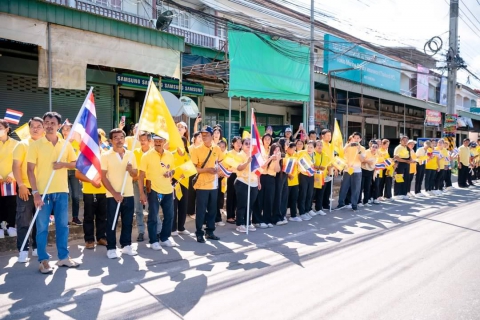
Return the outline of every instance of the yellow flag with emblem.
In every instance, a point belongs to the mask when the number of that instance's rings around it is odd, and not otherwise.
[[[148,93],[142,113],[141,119],[139,119],[139,123],[138,130],[148,131],[156,134],[168,140],[169,151],[174,151],[178,148],[184,151],[184,145],[177,127],[163,98],[158,90],[152,80],[149,83]]]
[[[342,135],[339,124],[337,119],[335,119],[335,124],[331,142],[332,142],[333,147],[335,152],[337,153],[339,157],[344,158],[343,140]]]
[[[28,122],[27,122],[15,130],[14,131],[21,140],[29,139],[30,138],[30,134],[29,129]]]

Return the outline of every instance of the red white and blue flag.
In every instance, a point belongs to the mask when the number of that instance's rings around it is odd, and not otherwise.
[[[251,155],[252,159],[251,164],[251,172],[255,172],[258,175],[262,174],[259,170],[264,163],[264,160],[262,156],[261,149],[261,143],[260,136],[257,125],[253,109],[252,110],[251,121],[252,125],[251,142]]]
[[[292,157],[291,157],[287,159],[284,159],[284,167],[283,171],[288,174],[292,174],[294,170],[295,162],[296,164],[296,159]]]
[[[218,166],[223,173],[227,178],[231,176],[232,172],[228,170],[220,163],[219,162]]]
[[[386,167],[386,163],[384,162],[380,163],[375,164],[375,169],[382,170],[380,169],[385,169]]]
[[[14,181],[10,183],[3,182],[1,185],[1,196],[12,196],[17,195],[16,188],[16,182]]]
[[[73,130],[75,134],[75,139],[77,139],[80,145],[80,153],[76,163],[76,168],[90,180],[99,182],[101,178],[101,173],[100,150],[98,139],[97,122],[95,105],[93,93],[91,93],[89,97],[86,99],[84,108],[81,109],[81,113],[79,117],[79,121],[75,124]]]
[[[17,125],[19,124],[20,120],[23,115],[23,113],[15,110],[9,109],[7,109],[5,115],[4,120],[10,123]]]

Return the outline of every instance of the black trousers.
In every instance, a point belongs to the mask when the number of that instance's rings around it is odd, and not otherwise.
[[[434,189],[442,191],[443,190],[444,178],[444,171],[443,169],[439,171],[438,171],[435,176],[435,184]]]
[[[289,189],[288,194],[288,206],[290,210],[290,215],[292,218],[297,216],[297,206],[299,191],[299,185],[295,185],[297,186],[289,186],[288,189]],[[319,203],[322,204],[321,200]]]
[[[325,188],[324,189],[324,185],[321,189],[315,188],[314,189],[315,208],[315,211],[319,211],[323,209],[322,204]],[[312,205],[313,207],[313,204]]]
[[[375,199],[379,198],[381,196],[380,191],[380,183],[381,179],[378,177],[377,172],[374,172],[375,178],[372,183],[372,186],[371,190],[372,198]]]
[[[459,168],[458,179],[458,186],[461,187],[466,187],[467,185],[467,181],[469,173],[469,167],[462,164],[462,166],[463,167]]]
[[[417,163],[417,171],[415,179],[415,193],[420,193],[421,191],[422,183],[424,179],[425,173],[425,164],[421,165]]]
[[[273,220],[276,224],[276,222],[284,220],[286,214],[288,198],[288,189],[287,174],[283,172],[278,172],[275,177],[275,192],[273,210]]]
[[[388,199],[392,197],[392,188],[393,178],[388,176],[386,176],[386,170],[383,170],[383,176],[384,177],[380,178],[379,185],[379,196],[382,196]]]
[[[451,169],[446,169],[444,175],[445,187],[452,187],[451,174]]]
[[[222,192],[222,187],[223,179],[225,179],[225,177],[219,177],[218,180],[218,187],[217,203],[217,207],[216,211],[215,222],[219,222],[222,221],[221,213],[220,210],[223,209],[225,201],[225,194],[226,193]]]
[[[17,249],[20,251],[22,245],[32,219],[35,213],[36,209],[34,204],[33,195],[29,195],[27,201],[24,201],[17,196],[16,211],[16,218],[17,240]],[[30,236],[31,236],[32,240],[32,249],[37,249],[36,240],[36,222],[34,222]],[[29,243],[30,239],[28,239],[24,248],[24,252],[29,250]],[[31,189],[29,189],[29,190],[31,194]]]
[[[185,231],[185,225],[188,205],[189,197],[189,191],[187,188],[180,184],[182,195],[182,197],[179,201],[175,196],[174,203],[174,214],[172,227],[172,231]]]
[[[415,176],[415,173],[409,173],[409,178],[407,188],[407,193],[410,192],[411,192],[411,186]]]
[[[425,172],[425,190],[428,191],[432,191],[434,187],[435,183],[436,170],[426,169]]]
[[[371,188],[373,181],[373,177],[374,171],[371,171],[362,169],[362,175],[361,192],[363,189],[363,204],[369,203],[368,202],[371,197]]]
[[[194,189],[192,181],[193,177],[192,175],[189,179],[188,198],[187,210],[187,214],[192,215],[196,213],[196,190]]]
[[[328,181],[330,182],[326,182],[322,189],[324,189],[323,194],[323,208],[326,209],[330,209],[330,198],[332,185],[332,181]]]
[[[252,219],[251,214],[253,210],[254,204],[257,198],[259,192],[258,187],[250,187],[243,182],[236,180],[234,189],[236,193],[236,197],[238,201],[237,205],[236,216],[236,225],[239,226],[243,225],[246,226],[250,224],[247,220],[247,211],[248,193],[248,189],[250,188],[249,219]]]
[[[208,234],[213,234],[215,227],[215,219],[217,208],[217,202],[218,192],[216,188],[211,190],[196,190],[196,236],[204,236],[203,225],[204,221],[206,221],[206,227],[205,231]]]
[[[106,215],[107,209],[107,199],[105,194],[83,194],[84,206],[84,222],[83,220],[84,240],[87,241],[93,241],[102,239],[106,239],[106,225],[107,219]]]
[[[226,205],[227,219],[235,219],[236,213],[235,215],[235,211],[237,207],[237,199],[235,187],[235,181],[237,177],[236,173],[232,173],[230,177],[227,180],[227,194]]]
[[[16,211],[17,195],[14,195],[10,196],[0,196],[0,222],[5,221],[7,224],[7,228],[11,227],[15,228]]]
[[[395,184],[398,184],[398,195],[402,196],[406,196],[407,192],[407,188],[409,184],[408,182],[409,180],[409,176],[410,164],[408,163],[399,162],[396,169],[396,174],[400,174],[403,175],[403,179],[404,181],[399,183],[395,182]]]
[[[314,177],[307,176],[303,174],[298,174],[299,182],[299,190],[298,205],[299,215],[302,215],[306,213],[311,210],[314,184]]]
[[[257,197],[256,203],[254,207],[254,213],[253,217],[254,219],[254,223],[277,223],[273,219],[273,208],[275,193],[275,177],[267,174],[262,174],[260,177],[261,189]]]

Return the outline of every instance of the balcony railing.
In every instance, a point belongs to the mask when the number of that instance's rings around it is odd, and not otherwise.
[[[141,26],[154,28],[154,23],[149,19],[137,15],[100,5],[88,0],[46,0],[46,1],[57,4],[67,6],[75,6],[76,9],[107,17],[110,18],[123,21]],[[226,51],[226,40],[218,37],[171,25],[166,32],[185,37],[185,41],[186,43],[209,48],[217,50]]]

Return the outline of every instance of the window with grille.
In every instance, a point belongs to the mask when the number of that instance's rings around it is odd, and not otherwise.
[[[226,39],[227,37],[227,31],[225,26],[221,26],[221,25],[217,27],[217,35],[219,38]]]
[[[99,5],[110,8],[120,10],[122,9],[122,0],[91,0],[91,2],[92,2]]]

